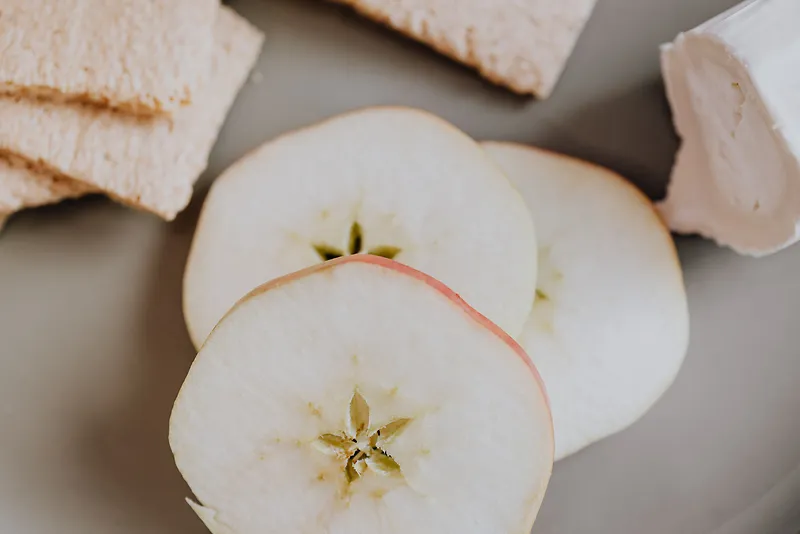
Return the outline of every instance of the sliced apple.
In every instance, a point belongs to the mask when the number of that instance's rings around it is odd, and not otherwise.
[[[518,344],[438,281],[395,261],[361,254],[328,262],[268,283],[241,300],[216,326],[197,356],[176,401],[170,423],[170,442],[179,468],[200,503],[191,506],[215,534],[275,534],[298,533],[358,534],[529,533],[550,477],[553,458],[552,424],[544,390],[533,365]]]
[[[626,180],[608,170],[578,160],[519,145],[486,142],[485,149],[522,193],[533,215],[539,241],[539,274],[536,303],[520,340],[541,373],[550,395],[556,438],[556,460],[631,425],[655,403],[673,381],[680,368],[687,350],[689,330],[688,311],[681,269],[672,238],[660,220],[651,202]]]
[[[499,169],[486,156],[478,144],[451,125],[422,111],[396,108],[376,108],[351,113],[271,141],[231,167],[214,184],[205,203],[186,268],[184,287],[184,312],[191,338],[198,347],[226,311],[248,291],[272,279],[338,256],[370,253],[399,261],[441,280],[487,317],[512,335],[520,333],[532,306],[536,274],[536,241],[532,221],[523,200]]]

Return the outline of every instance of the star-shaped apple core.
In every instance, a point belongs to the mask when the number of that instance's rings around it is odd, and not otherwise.
[[[385,449],[392,439],[405,429],[412,420],[408,418],[396,419],[373,430],[370,426],[370,408],[363,396],[356,390],[351,398],[347,418],[347,427],[343,432],[323,434],[315,440],[314,445],[322,453],[335,457],[343,461],[343,471],[348,485],[358,479],[370,470],[381,476],[402,476],[401,467]]]
[[[348,246],[346,252],[340,249],[326,244],[314,244],[313,246],[318,255],[324,262],[347,255],[355,255],[363,252],[363,231],[359,222],[354,222],[351,227],[348,242]],[[366,251],[367,254],[384,257],[388,259],[392,259],[401,252],[400,248],[392,246],[377,246]]]

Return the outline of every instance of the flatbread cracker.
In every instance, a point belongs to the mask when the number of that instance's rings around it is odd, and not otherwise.
[[[194,104],[176,113],[172,120],[161,118],[145,119],[97,109],[89,106],[34,103],[26,99],[0,98],[0,155],[20,157],[30,163],[37,172],[74,179],[102,192],[123,203],[155,213],[170,221],[189,203],[195,181],[207,166],[208,157],[229,109],[259,54],[264,35],[229,8],[221,8],[215,29],[216,42],[214,50],[211,82],[198,93]]]
[[[376,21],[387,25],[419,41],[452,58],[476,69],[488,80],[522,94],[532,94],[543,99],[550,95],[562,73],[583,28],[590,17],[597,0],[331,0],[351,7]]]
[[[196,91],[206,83],[211,62],[214,25],[219,12],[219,0],[0,0],[0,94],[42,98],[61,103],[68,101],[87,102],[144,115],[174,112],[192,100]]]
[[[4,219],[16,212],[26,208],[32,208],[57,203],[64,200],[81,196],[91,192],[88,188],[73,181],[35,172],[28,168],[4,159],[0,159],[0,229]]]

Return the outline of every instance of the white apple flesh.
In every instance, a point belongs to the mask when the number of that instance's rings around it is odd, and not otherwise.
[[[539,242],[539,257],[537,299],[523,334],[518,338],[540,372],[549,392],[555,428],[557,460],[627,427],[641,417],[657,401],[674,380],[686,355],[689,332],[688,309],[681,269],[672,238],[660,220],[651,202],[631,184],[609,170],[567,157],[519,145],[486,142],[485,150],[501,167],[523,195],[533,215]]]
[[[266,281],[338,256],[369,253],[394,259],[439,279],[512,336],[520,333],[533,303],[536,274],[536,240],[531,218],[520,195],[472,139],[442,120],[420,111],[396,108],[378,108],[349,113],[267,143],[226,171],[214,184],[205,203],[187,265],[184,284],[184,313],[192,340],[198,348],[217,322],[240,297]]]
[[[275,534],[298,533],[357,534],[528,533],[540,507],[551,472],[553,457],[552,423],[546,397],[537,372],[519,345],[437,280],[391,260],[366,254],[330,261],[268,283],[241,300],[214,329],[200,351],[176,400],[170,423],[170,441],[178,467],[200,503],[192,506],[214,534]]]

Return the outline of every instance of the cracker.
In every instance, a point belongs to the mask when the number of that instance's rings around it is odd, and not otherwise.
[[[0,98],[0,154],[20,157],[33,165],[36,171],[77,180],[126,204],[155,213],[170,221],[189,203],[195,181],[206,168],[209,154],[230,107],[260,52],[264,35],[229,8],[221,8],[215,27],[215,41],[211,81],[199,92],[194,104],[176,113],[172,120],[162,117],[146,119],[97,109],[89,106],[35,103],[25,99]]]
[[[219,12],[219,0],[0,0],[0,93],[47,99],[62,103],[68,101],[88,102],[143,115],[163,113],[170,114],[191,101],[195,93],[207,80],[213,45],[213,28]]]
[[[24,166],[20,166],[18,162],[13,163],[5,159],[0,159],[0,219],[4,219],[11,214],[26,208],[32,208],[57,203],[63,200],[79,197],[90,192],[85,186],[67,179],[59,178],[50,175],[40,174]]]
[[[426,44],[439,52],[476,69],[487,79],[521,94],[532,94],[543,99],[550,95],[562,73],[583,28],[590,17],[597,0],[333,0]]]

